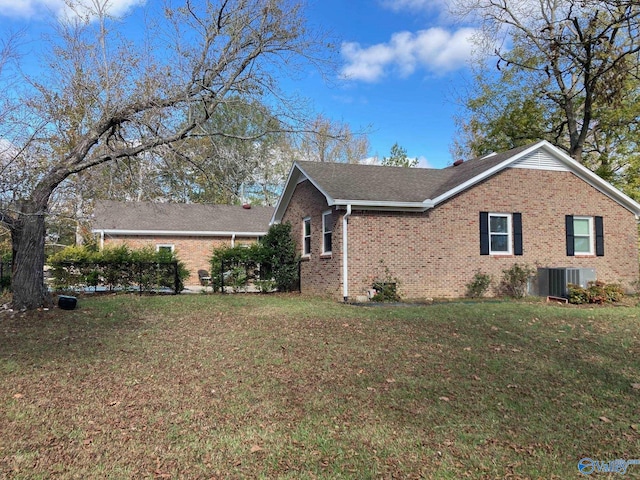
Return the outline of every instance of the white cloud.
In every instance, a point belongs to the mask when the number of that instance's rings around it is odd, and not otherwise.
[[[365,47],[356,42],[346,42],[342,44],[341,53],[347,64],[342,68],[341,73],[344,79],[372,82],[379,80],[391,71],[402,77],[407,77],[418,69],[422,69],[432,73],[442,73],[455,70],[464,67],[472,55],[473,48],[472,37],[476,32],[473,28],[462,28],[453,33],[441,28],[430,28],[416,33],[406,32],[401,32],[393,34],[389,42]]]
[[[409,10],[413,11],[439,9],[446,9],[447,5],[447,0],[382,0],[381,3],[384,7],[394,11]]]
[[[27,18],[27,19],[36,18],[41,19],[49,17],[52,13],[57,16],[65,16],[69,14],[71,10],[67,7],[65,0],[0,0],[0,15],[8,17]],[[116,17],[124,15],[133,7],[144,4],[146,0],[108,0],[106,3],[108,13]],[[93,0],[80,0],[75,2],[79,7],[79,11],[86,13],[88,9],[92,9],[93,4]],[[101,4],[104,0],[99,0]]]

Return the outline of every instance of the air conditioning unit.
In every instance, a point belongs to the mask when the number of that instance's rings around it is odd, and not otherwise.
[[[573,284],[586,288],[589,283],[596,280],[596,272],[595,268],[572,268],[538,268],[537,272],[538,284],[538,296],[548,296],[568,298],[568,285]]]

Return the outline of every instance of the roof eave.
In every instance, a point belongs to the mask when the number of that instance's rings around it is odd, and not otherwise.
[[[282,219],[297,185],[299,183],[304,180],[308,180],[325,198],[329,206],[332,205],[334,201],[332,197],[310,176],[307,174],[296,160],[292,166],[285,184],[285,188],[278,201],[275,208],[274,213],[269,224],[280,223]],[[302,181],[300,177],[304,177]]]
[[[109,235],[138,236],[179,236],[183,237],[192,236],[201,237],[240,236],[247,236],[249,237],[262,236],[266,235],[267,231],[254,231],[250,232],[244,231],[192,231],[170,230],[147,230],[119,229],[94,228],[90,231],[95,234],[102,233]]]
[[[423,212],[433,207],[431,200],[427,200],[420,202],[383,201],[362,200],[336,199],[328,206],[345,206],[350,205],[354,208],[365,210],[369,209],[374,210],[401,211],[414,211]]]

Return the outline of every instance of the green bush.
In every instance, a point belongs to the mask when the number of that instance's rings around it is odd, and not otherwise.
[[[131,250],[126,246],[107,248],[99,252],[83,246],[73,246],[65,248],[49,257],[48,262],[52,268],[52,280],[54,288],[58,290],[67,290],[79,287],[96,287],[103,284],[111,290],[117,288],[125,290],[135,286],[144,291],[149,291],[159,287],[175,288],[175,280],[174,262],[177,262],[178,274],[178,292],[184,288],[184,280],[189,276],[189,272],[174,253],[161,251],[157,252],[151,247],[147,247],[137,250]]]
[[[281,291],[291,291],[296,289],[299,281],[298,274],[298,264],[299,260],[296,250],[296,246],[291,235],[291,225],[287,224],[275,224],[271,226],[268,232],[259,243],[250,246],[222,247],[214,250],[211,260],[211,269],[212,285],[214,290],[220,289],[222,282],[226,285],[233,287],[235,291],[252,280],[263,292],[272,291],[274,287]],[[245,274],[241,275],[236,268],[242,268]]]
[[[569,284],[568,289],[568,299],[571,304],[595,304],[614,303],[622,300],[624,296],[624,292],[620,286],[616,284],[609,284],[599,281],[589,282],[586,289],[578,285]]]
[[[272,278],[275,282],[276,286],[279,291],[293,291],[299,286],[299,271],[298,266],[299,258],[297,252],[296,245],[291,234],[291,226],[289,222],[283,224],[275,224],[271,226],[268,232],[262,239],[260,243],[260,257],[263,267],[264,274],[262,279]]]
[[[371,299],[372,301],[381,302],[397,302],[401,300],[401,298],[398,292],[398,288],[399,280],[393,276],[388,266],[384,264],[384,260],[380,259],[372,285],[373,288],[376,292]]]
[[[397,302],[401,300],[401,298],[397,291],[397,283],[392,281],[390,282],[374,282],[373,287],[377,293],[371,298],[372,301],[377,302]]]
[[[515,298],[522,298],[526,296],[529,279],[536,274],[536,270],[528,265],[516,263],[508,269],[503,270],[503,275],[499,287],[500,292],[505,295]]]
[[[488,290],[491,284],[492,280],[491,275],[483,273],[479,270],[477,270],[472,280],[466,286],[467,290],[466,292],[466,296],[472,298],[480,298],[484,296]]]

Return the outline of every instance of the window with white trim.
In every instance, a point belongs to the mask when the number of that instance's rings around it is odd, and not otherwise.
[[[512,230],[511,225],[511,214],[505,214],[489,213],[489,253],[492,255],[498,255],[502,254],[509,255],[512,253],[512,241],[511,234]]]
[[[303,229],[302,234],[303,238],[302,247],[302,256],[310,256],[311,252],[311,221],[310,217],[303,218]]]
[[[156,252],[161,252],[170,254],[174,252],[174,245],[172,244],[157,244],[156,247]]]
[[[322,213],[323,235],[323,254],[332,254],[332,222],[333,218],[332,215],[332,211],[327,211]]]
[[[574,255],[593,255],[593,247],[594,243],[593,238],[593,217],[583,217],[573,216],[573,233]]]

